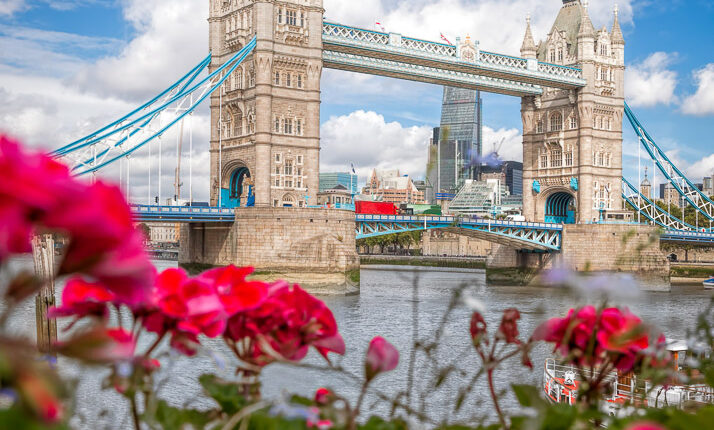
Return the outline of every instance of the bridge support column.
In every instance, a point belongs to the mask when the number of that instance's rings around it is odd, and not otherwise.
[[[216,266],[234,265],[255,267],[258,279],[269,281],[284,279],[293,283],[298,283],[312,293],[344,295],[359,293],[359,258],[356,250],[354,213],[348,211],[298,208],[255,208],[237,208],[235,224],[229,225],[219,225],[207,223],[188,224],[182,228],[179,263],[183,265],[194,264]]]
[[[542,283],[544,279],[537,277],[542,269],[561,268],[578,272],[591,274],[614,273],[632,273],[641,290],[652,291],[670,291],[670,265],[665,255],[660,249],[660,242],[656,227],[624,225],[566,225],[563,232],[561,252],[552,254],[521,251],[502,245],[495,245],[487,261],[487,278],[491,284],[517,284]]]

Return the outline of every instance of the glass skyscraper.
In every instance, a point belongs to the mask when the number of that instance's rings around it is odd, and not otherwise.
[[[435,129],[429,148],[427,171],[427,200],[433,204],[436,193],[443,193],[456,194],[467,179],[478,179],[482,149],[482,117],[480,92],[461,88],[444,87],[440,127]]]

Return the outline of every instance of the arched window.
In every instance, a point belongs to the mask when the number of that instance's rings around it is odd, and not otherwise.
[[[233,136],[235,137],[239,137],[243,135],[243,115],[240,109],[236,109],[232,119],[233,121]]]
[[[540,157],[540,168],[542,168],[543,169],[548,167],[548,158],[547,153],[543,152]]]
[[[565,166],[568,167],[572,166],[573,164],[573,154],[572,149],[570,149],[566,151],[565,156]]]
[[[291,75],[290,73],[286,73],[285,78],[285,84],[287,87],[291,87]]]
[[[552,49],[550,51],[550,60],[551,62],[555,62],[556,60],[556,56],[555,51],[556,50]]]
[[[275,117],[274,124],[274,132],[276,133],[280,133],[280,119],[277,117]]]
[[[543,133],[543,120],[538,120],[537,123],[536,128],[536,132],[539,133]]]
[[[302,76],[303,75],[299,74],[297,76],[297,88],[302,88]]]
[[[577,128],[577,120],[575,116],[574,115],[570,117],[570,123],[569,125],[571,130],[572,130]]]
[[[563,62],[563,49],[562,47],[558,49],[558,60],[559,62]]]
[[[557,131],[561,131],[563,126],[562,121],[562,116],[561,114],[556,112],[551,115],[550,120],[550,131],[552,132]]]
[[[280,73],[281,72],[277,71],[275,73],[274,85],[279,86],[280,84]]]

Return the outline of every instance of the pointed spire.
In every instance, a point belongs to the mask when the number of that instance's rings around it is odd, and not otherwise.
[[[526,19],[527,26],[525,35],[521,49],[521,55],[525,58],[536,58],[536,47],[532,33],[531,28],[531,18],[529,13]]]
[[[595,38],[595,30],[591,20],[588,13],[588,1],[584,0],[581,4],[582,4],[582,10],[580,28],[578,38]]]
[[[625,41],[623,36],[619,22],[618,13],[619,10],[617,4],[615,4],[614,11],[614,21],[612,30],[611,35],[611,40],[613,44],[620,44],[624,45]]]

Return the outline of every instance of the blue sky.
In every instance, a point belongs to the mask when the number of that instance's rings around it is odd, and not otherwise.
[[[0,0],[0,94],[6,101],[0,109],[0,128],[34,145],[55,148],[99,126],[151,97],[205,56],[207,49],[207,0],[63,0]],[[626,45],[628,100],[652,135],[696,182],[714,170],[714,138],[711,130],[714,117],[714,3],[702,0],[649,1],[619,0]],[[322,170],[344,170],[353,162],[364,178],[372,167],[397,167],[418,177],[424,175],[426,147],[431,127],[438,126],[442,88],[434,86],[327,70],[323,75],[322,136]],[[524,33],[526,14],[532,13],[535,39],[544,39],[561,4],[559,0],[410,0],[324,0],[328,19],[371,28],[377,19],[391,31],[438,41],[440,31],[452,40],[467,34],[481,42],[482,49],[516,55]],[[485,148],[505,137],[507,143],[502,153],[510,158],[520,157],[520,99],[484,93]],[[613,2],[592,0],[589,5],[595,27],[611,26]],[[637,148],[633,132],[625,133],[625,166],[636,165]],[[197,117],[197,141],[207,141],[208,121],[205,108]],[[197,175],[207,176],[205,146],[196,145]],[[136,179],[132,195],[147,195],[146,184]],[[165,167],[166,187],[170,187],[171,167]],[[636,171],[629,167],[624,174],[636,180]],[[207,179],[199,179],[196,188],[207,187]],[[146,167],[138,161],[138,171]]]

